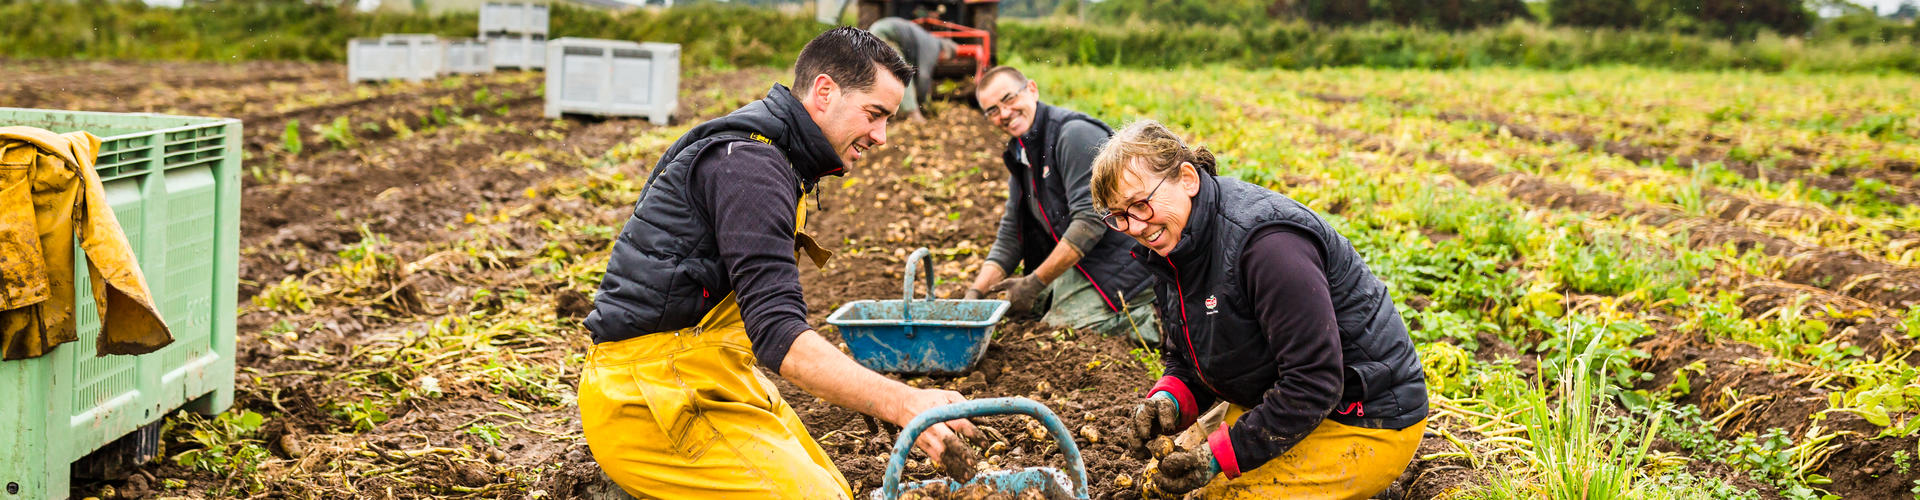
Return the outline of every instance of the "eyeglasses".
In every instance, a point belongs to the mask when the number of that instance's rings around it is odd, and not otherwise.
[[[1149,202],[1168,178],[1163,177],[1149,193],[1146,197],[1127,206],[1126,210],[1109,212],[1102,220],[1110,228],[1116,231],[1127,231],[1130,227],[1130,219],[1145,223],[1155,215],[1151,205]]]
[[[1026,92],[1028,87],[1024,83],[1014,92],[1007,94],[999,100],[997,104],[986,108],[982,113],[990,120],[994,120],[1000,115],[1005,106],[1011,105],[1016,97]]]

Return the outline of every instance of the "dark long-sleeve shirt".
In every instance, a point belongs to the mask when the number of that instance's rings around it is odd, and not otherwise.
[[[1243,286],[1251,300],[1253,309],[1266,339],[1279,380],[1264,391],[1261,402],[1248,410],[1222,434],[1216,431],[1209,440],[1217,458],[1228,454],[1240,472],[1254,469],[1288,451],[1322,422],[1336,404],[1344,389],[1342,345],[1320,249],[1310,237],[1291,228],[1276,226],[1257,231],[1242,252]],[[1187,416],[1203,410],[1218,399],[1197,376],[1189,359],[1176,355],[1162,357],[1168,377],[1179,381],[1176,398],[1194,404],[1195,408],[1182,410]],[[1170,385],[1163,381],[1158,387]]]
[[[750,141],[737,141],[704,150],[695,161],[694,198],[702,214],[714,227],[721,259],[729,275],[755,356],[761,365],[777,374],[795,338],[811,328],[806,321],[807,310],[799,280],[794,240],[799,179],[777,147]]]
[[[1287,228],[1274,227],[1257,232],[1243,252],[1242,263],[1254,309],[1274,355],[1279,380],[1263,394],[1262,402],[1245,413],[1227,432],[1241,470],[1251,470],[1289,450],[1322,422],[1343,392],[1342,344],[1320,250],[1310,237]]]
[[[1068,208],[1074,216],[1066,231],[1060,235],[1061,242],[1072,246],[1084,256],[1089,253],[1105,234],[1106,229],[1100,219],[1104,215],[1094,207],[1090,187],[1092,161],[1108,136],[1105,131],[1092,124],[1079,121],[1069,121],[1063,128],[1052,157],[1059,159],[1053,165],[1067,181]],[[1029,224],[1048,224],[1042,218],[1037,196],[1030,195],[1024,199],[1008,199],[993,244],[986,260],[998,266],[1010,276],[1018,266],[1023,250],[1019,227],[1021,214],[1025,212]],[[1033,169],[1027,168],[1028,175],[1034,175]]]

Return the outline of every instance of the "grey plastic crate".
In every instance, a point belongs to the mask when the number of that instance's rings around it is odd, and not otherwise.
[[[399,34],[386,36],[376,39],[354,39],[349,41],[348,56],[348,75],[351,82],[393,80],[424,81],[438,77],[443,71],[445,52],[437,35]]]
[[[475,39],[444,40],[443,46],[445,51],[443,71],[447,74],[480,74],[493,72],[494,68],[488,44],[483,41]]]
[[[609,116],[644,116],[654,123],[665,125],[676,110],[680,73],[679,44],[652,43],[574,38],[560,38],[547,43],[547,58],[554,64],[546,73],[546,98],[545,115],[557,118],[564,113]]]
[[[497,36],[486,39],[494,68],[542,69],[547,66],[547,41],[543,35],[518,35],[514,36]]]
[[[498,33],[514,35],[538,35],[545,36],[549,34],[549,6],[543,3],[517,2],[486,2],[481,7],[479,21],[479,33]]]

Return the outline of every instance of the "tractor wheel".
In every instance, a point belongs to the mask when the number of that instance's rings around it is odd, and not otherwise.
[[[886,8],[886,2],[873,0],[859,0],[857,6],[857,27],[864,30],[869,28],[875,22],[885,16]]]

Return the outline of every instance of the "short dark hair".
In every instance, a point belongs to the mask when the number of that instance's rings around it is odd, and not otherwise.
[[[900,53],[866,30],[843,26],[823,33],[808,43],[800,53],[795,65],[795,79],[793,87],[796,94],[810,91],[814,76],[826,74],[842,87],[855,91],[867,91],[873,88],[877,76],[873,70],[874,65],[880,65],[904,84],[911,81],[914,69],[904,59]]]
[[[1017,79],[1019,83],[1023,84],[1028,80],[1019,70],[1011,66],[1000,65],[1002,66],[995,66],[983,72],[976,83],[976,87],[983,87],[988,82],[1001,75],[1009,75]]]

